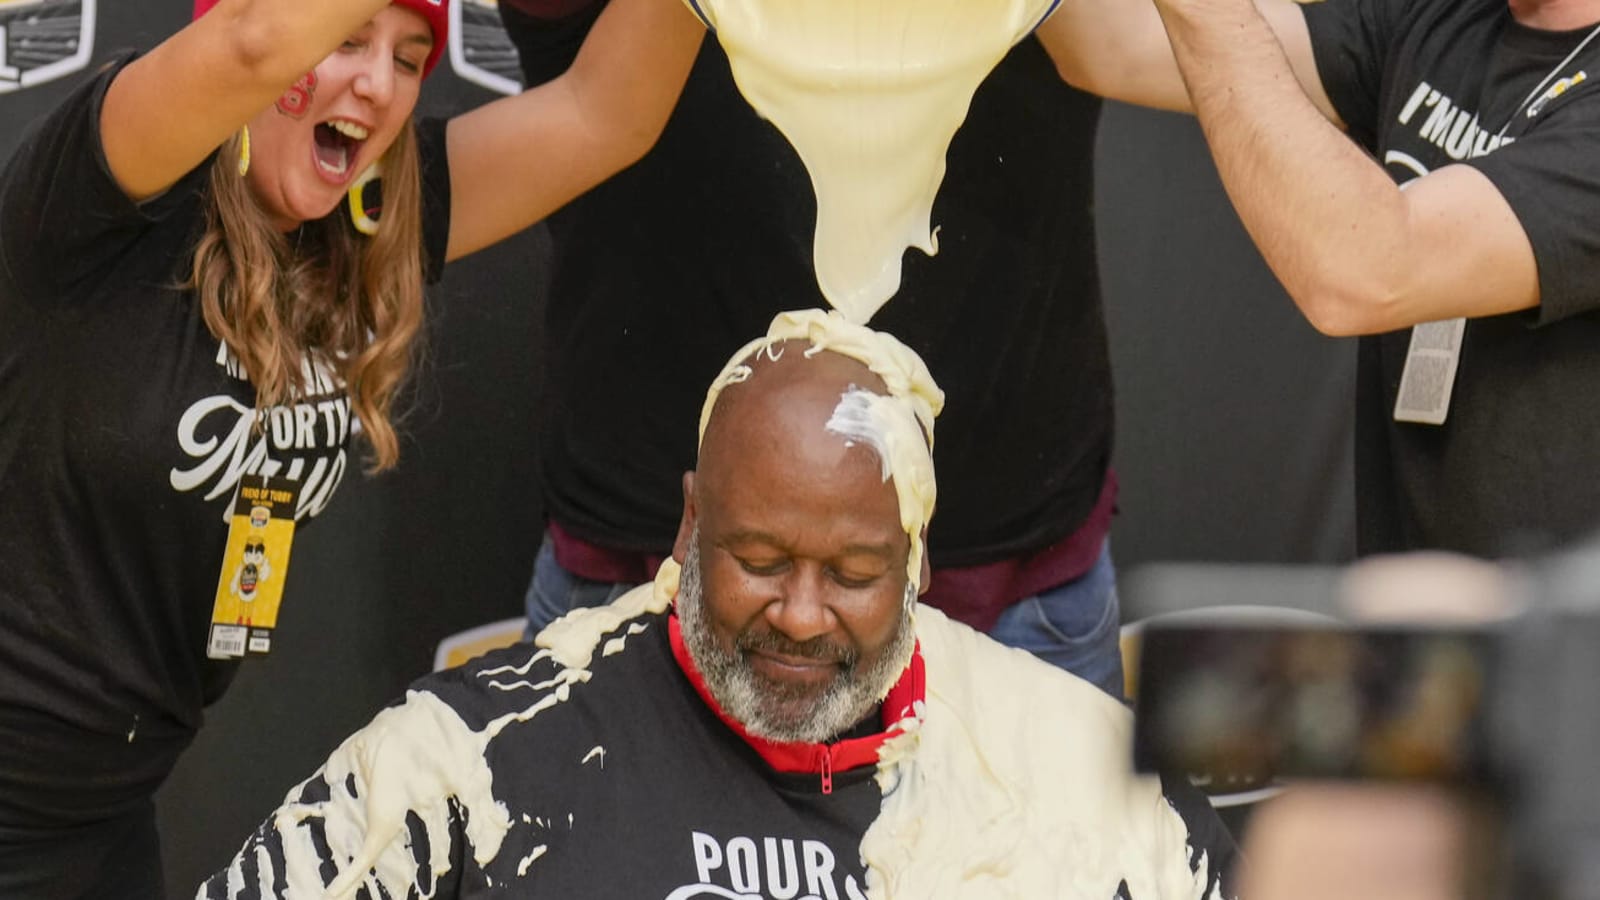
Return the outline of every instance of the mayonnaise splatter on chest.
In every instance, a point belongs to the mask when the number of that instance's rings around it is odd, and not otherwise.
[[[935,253],[938,245],[930,223],[933,202],[945,171],[945,155],[952,137],[964,119],[977,86],[1006,53],[1054,9],[1054,0],[685,0],[715,32],[729,58],[736,84],[754,108],[789,138],[809,172],[817,198],[815,264],[822,295],[853,322],[864,323],[898,290],[905,247]]]

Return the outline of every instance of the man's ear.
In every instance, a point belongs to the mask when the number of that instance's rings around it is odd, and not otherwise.
[[[926,593],[931,587],[931,567],[929,555],[927,551],[927,529],[925,525],[921,531],[921,539],[924,552],[922,556],[919,577],[918,595],[920,596]]]
[[[683,508],[678,532],[676,536],[671,557],[681,566],[685,560],[689,542],[693,533],[696,519],[696,510],[694,494],[695,472],[691,470],[684,473],[682,480],[683,494]]]

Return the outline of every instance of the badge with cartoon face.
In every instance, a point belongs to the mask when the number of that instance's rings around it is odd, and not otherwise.
[[[244,603],[252,603],[256,598],[260,584],[271,577],[271,564],[266,549],[264,535],[252,535],[246,539],[240,563],[236,566],[230,586],[230,593]]]
[[[252,476],[241,480],[235,499],[207,645],[208,657],[223,659],[270,653],[295,526],[294,518],[298,497],[298,482]]]

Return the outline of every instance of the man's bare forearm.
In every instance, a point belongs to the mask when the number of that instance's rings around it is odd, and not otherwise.
[[[1391,178],[1333,124],[1305,92],[1274,29],[1249,0],[1157,0],[1158,7],[1195,110],[1232,203],[1271,268],[1312,323],[1329,334],[1369,331],[1395,288],[1409,217],[1404,197]]]

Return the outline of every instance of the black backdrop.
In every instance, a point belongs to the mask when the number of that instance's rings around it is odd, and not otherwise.
[[[518,614],[542,521],[534,484],[532,397],[539,379],[542,233],[538,228],[453,267],[436,294],[430,340],[413,387],[401,466],[378,478],[347,477],[337,500],[297,544],[292,589],[274,656],[248,664],[158,798],[172,896],[182,896],[229,857],[252,827],[346,735],[427,668],[439,637],[471,625]],[[1113,541],[1123,571],[1153,560],[1333,562],[1351,554],[1350,408],[1354,366],[1353,344],[1320,338],[1294,312],[1231,214],[1193,122],[1181,117],[1109,105],[1099,134],[1097,192],[1102,265],[1118,386],[1118,451],[1123,490]],[[20,39],[45,16],[61,21],[88,9],[97,13],[91,65],[126,47],[147,47],[188,20],[189,0],[0,0],[12,67],[38,64]],[[12,91],[0,57],[0,160],[8,156],[27,122],[60,100],[82,74]],[[448,58],[423,92],[424,113],[458,110],[494,96],[457,75]]]

